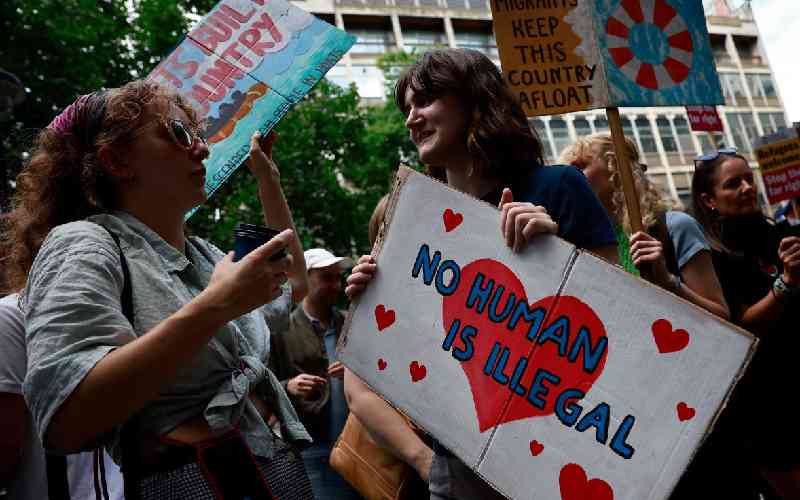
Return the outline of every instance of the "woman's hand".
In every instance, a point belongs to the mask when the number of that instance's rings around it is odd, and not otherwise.
[[[277,138],[277,133],[271,131],[266,137],[262,138],[261,133],[257,131],[251,136],[250,151],[249,157],[244,162],[253,175],[259,182],[269,180],[280,179],[280,172],[276,164],[272,158],[272,146]]]
[[[374,259],[371,255],[362,255],[346,280],[346,285],[345,292],[349,300],[353,300],[361,294],[372,280],[377,269],[377,266]]]
[[[232,312],[231,320],[275,299],[281,295],[281,287],[287,280],[287,272],[292,264],[292,256],[288,255],[278,261],[269,261],[270,257],[281,249],[286,247],[294,237],[294,231],[286,229],[245,256],[238,262],[233,262],[233,251],[216,265],[207,289],[214,290],[216,301],[224,308]]]
[[[644,232],[640,231],[630,237],[629,241],[631,258],[635,266],[641,270],[641,266],[650,263],[653,267],[653,277],[656,284],[668,290],[675,292],[676,284],[676,279],[668,270],[664,256],[662,243],[655,238]]]
[[[530,239],[535,235],[544,233],[557,234],[558,226],[549,215],[544,207],[525,202],[514,202],[512,191],[508,188],[504,188],[498,208],[501,208],[501,232],[508,246],[515,252],[521,252]]]
[[[779,245],[778,254],[783,266],[783,274],[782,279],[787,284],[795,287],[800,286],[800,237],[793,236],[782,239]]]
[[[326,383],[326,379],[309,374],[303,373],[289,380],[287,384],[287,392],[294,397],[302,399],[306,399],[319,392]]]

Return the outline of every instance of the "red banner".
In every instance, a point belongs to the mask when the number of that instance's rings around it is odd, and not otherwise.
[[[723,126],[720,118],[715,106],[686,106],[686,111],[689,119],[690,125],[692,131],[719,132],[723,132]]]

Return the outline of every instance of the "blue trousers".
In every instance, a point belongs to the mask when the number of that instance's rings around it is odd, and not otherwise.
[[[315,500],[361,500],[362,498],[329,464],[329,458],[333,443],[316,443],[301,452],[305,467],[313,489]]]

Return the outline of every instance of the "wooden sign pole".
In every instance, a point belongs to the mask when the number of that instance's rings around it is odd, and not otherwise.
[[[617,168],[622,182],[624,197],[631,229],[633,233],[646,230],[643,225],[638,193],[637,193],[633,176],[630,159],[626,153],[625,140],[618,107],[608,107],[606,112],[614,147]],[[653,275],[652,266],[641,266],[639,275],[651,282]]]

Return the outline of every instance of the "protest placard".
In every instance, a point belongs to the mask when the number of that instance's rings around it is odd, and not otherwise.
[[[239,166],[247,156],[251,134],[257,130],[265,134],[271,130],[293,105],[303,97],[351,47],[356,39],[284,0],[223,0],[193,28],[184,40],[148,77],[175,90],[197,109],[206,126],[210,155],[204,164],[207,168],[205,190],[210,197]]]
[[[513,499],[629,498],[665,499],[717,417],[730,391],[751,357],[756,341],[751,335],[670,294],[551,235],[539,235],[518,255],[505,246],[499,231],[499,210],[414,171],[401,169],[375,254],[379,270],[364,294],[353,303],[339,348],[342,361],[371,387],[414,420],[499,491]]]
[[[492,13],[504,77],[529,117],[605,107],[711,105],[724,102],[710,46],[702,3],[695,0],[491,0]]]
[[[773,204],[786,200],[800,197],[800,139],[795,129],[785,129],[778,133],[760,138],[755,145],[755,155],[765,184],[768,201]]]
[[[723,132],[723,125],[719,115],[715,106],[686,106],[686,110],[691,130],[705,132]]]

